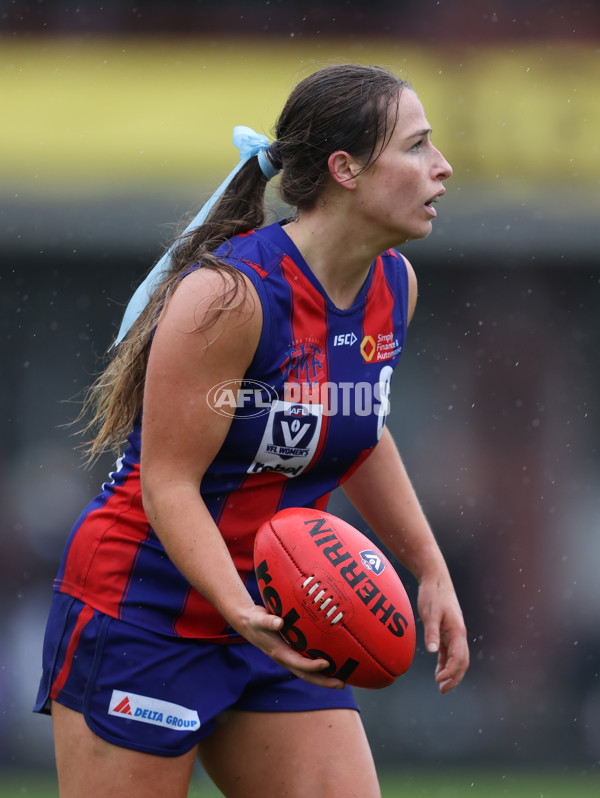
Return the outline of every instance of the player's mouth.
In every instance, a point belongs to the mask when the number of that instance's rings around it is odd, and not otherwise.
[[[428,200],[424,204],[425,208],[432,218],[434,218],[438,215],[434,205],[440,197],[444,195],[446,190],[442,188],[442,190]]]

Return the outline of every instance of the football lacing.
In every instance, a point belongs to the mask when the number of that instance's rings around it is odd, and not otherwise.
[[[327,592],[325,588],[319,590],[321,583],[316,580],[307,591],[307,596],[311,597],[315,591],[320,590],[312,599],[312,604],[322,603],[318,610],[323,612],[332,601],[334,597],[330,596],[323,599]],[[330,623],[332,626],[338,623],[344,616],[344,611],[340,611],[331,619]],[[334,604],[325,614],[325,618],[330,618],[339,608],[339,604]],[[315,578],[313,574],[307,578],[302,585],[302,589],[306,589]]]

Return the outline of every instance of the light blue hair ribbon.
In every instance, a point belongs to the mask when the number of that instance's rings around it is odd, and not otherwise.
[[[281,171],[274,167],[267,155],[269,144],[268,138],[245,126],[235,126],[233,132],[233,143],[240,151],[240,161],[201,209],[185,230],[183,235],[201,226],[205,221],[213,207],[244,164],[254,156],[258,156],[258,161],[265,178],[269,180]],[[127,334],[134,323],[146,307],[152,294],[171,267],[174,245],[172,245],[156,264],[136,290],[130,300],[125,311],[118,334],[113,345],[118,345]]]

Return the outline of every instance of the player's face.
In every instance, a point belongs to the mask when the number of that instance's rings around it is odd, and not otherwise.
[[[381,238],[385,248],[399,244],[406,240],[425,237],[431,232],[433,220],[437,214],[433,202],[445,192],[443,181],[451,176],[452,168],[442,155],[431,142],[431,128],[426,118],[422,104],[412,90],[404,89],[400,96],[398,121],[389,143],[376,161],[359,177],[357,198],[366,221]]]

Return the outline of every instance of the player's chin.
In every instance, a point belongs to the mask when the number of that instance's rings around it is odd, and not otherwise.
[[[423,239],[429,236],[433,229],[433,225],[431,221],[427,221],[417,226],[413,236],[412,234],[411,238],[416,240]]]
[[[421,228],[412,230],[403,234],[402,238],[398,237],[393,246],[399,248],[404,244],[410,241],[416,240],[420,240],[424,239],[429,236],[432,230],[431,224],[428,229]]]
[[[424,223],[426,224],[415,225],[415,227],[405,235],[401,243],[406,243],[407,241],[424,239],[429,236],[432,231],[433,226],[431,222]],[[399,242],[398,246],[401,244]]]

